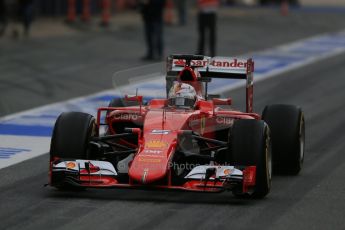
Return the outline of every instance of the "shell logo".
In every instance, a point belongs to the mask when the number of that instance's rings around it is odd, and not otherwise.
[[[66,164],[66,168],[71,169],[75,168],[76,167],[76,163],[74,162],[67,162]]]
[[[223,171],[224,175],[228,175],[232,173],[233,170],[229,169],[226,169]]]
[[[148,141],[145,146],[148,148],[164,148],[168,147],[168,143],[166,142],[165,142],[158,140],[150,140],[152,141]]]
[[[139,162],[152,163],[160,163],[161,161],[161,159],[151,158],[147,158],[139,157]]]

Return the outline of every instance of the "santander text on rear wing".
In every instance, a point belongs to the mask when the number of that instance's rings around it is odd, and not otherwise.
[[[246,109],[249,113],[253,112],[253,81],[254,63],[252,59],[245,59],[233,57],[210,57],[199,55],[172,55],[168,57],[167,64],[167,71],[168,75],[176,75],[186,67],[190,67],[199,72],[201,76],[201,82],[204,79],[220,78],[225,79],[246,79]]]

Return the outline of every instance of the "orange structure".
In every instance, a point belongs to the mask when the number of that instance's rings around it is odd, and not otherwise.
[[[164,19],[165,23],[169,25],[172,25],[174,20],[174,5],[173,0],[167,0],[165,12]]]
[[[281,4],[281,15],[286,16],[289,14],[289,5],[288,0],[283,0]]]
[[[82,20],[85,22],[88,22],[90,20],[91,16],[90,4],[90,0],[83,0],[82,16]]]
[[[68,0],[67,18],[67,22],[74,22],[76,18],[76,0]]]
[[[126,5],[126,0],[116,0],[116,9],[117,11],[121,11],[125,9]]]
[[[101,25],[104,26],[108,26],[110,21],[111,13],[111,0],[103,0],[102,3],[102,14]]]

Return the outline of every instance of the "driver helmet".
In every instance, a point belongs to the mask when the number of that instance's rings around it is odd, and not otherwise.
[[[173,86],[171,88],[168,95],[168,102],[169,106],[175,106],[181,108],[192,108],[194,107],[196,103],[197,95],[195,89],[191,85],[184,83],[179,82],[175,82]]]

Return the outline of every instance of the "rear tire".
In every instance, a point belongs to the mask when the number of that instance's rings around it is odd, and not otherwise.
[[[269,193],[271,186],[272,165],[271,162],[271,151],[270,132],[268,126],[263,121],[255,120],[236,120],[232,128],[231,135],[231,154],[232,164],[236,166],[256,166],[256,184],[253,193],[249,195],[249,197],[256,198],[263,198]],[[233,194],[238,196],[240,193],[234,190]]]
[[[270,128],[272,136],[273,167],[275,173],[291,175],[297,175],[301,170],[303,165],[304,157],[305,129],[304,115],[301,109],[292,105],[276,105],[266,106],[262,115],[262,119],[267,123]]]

